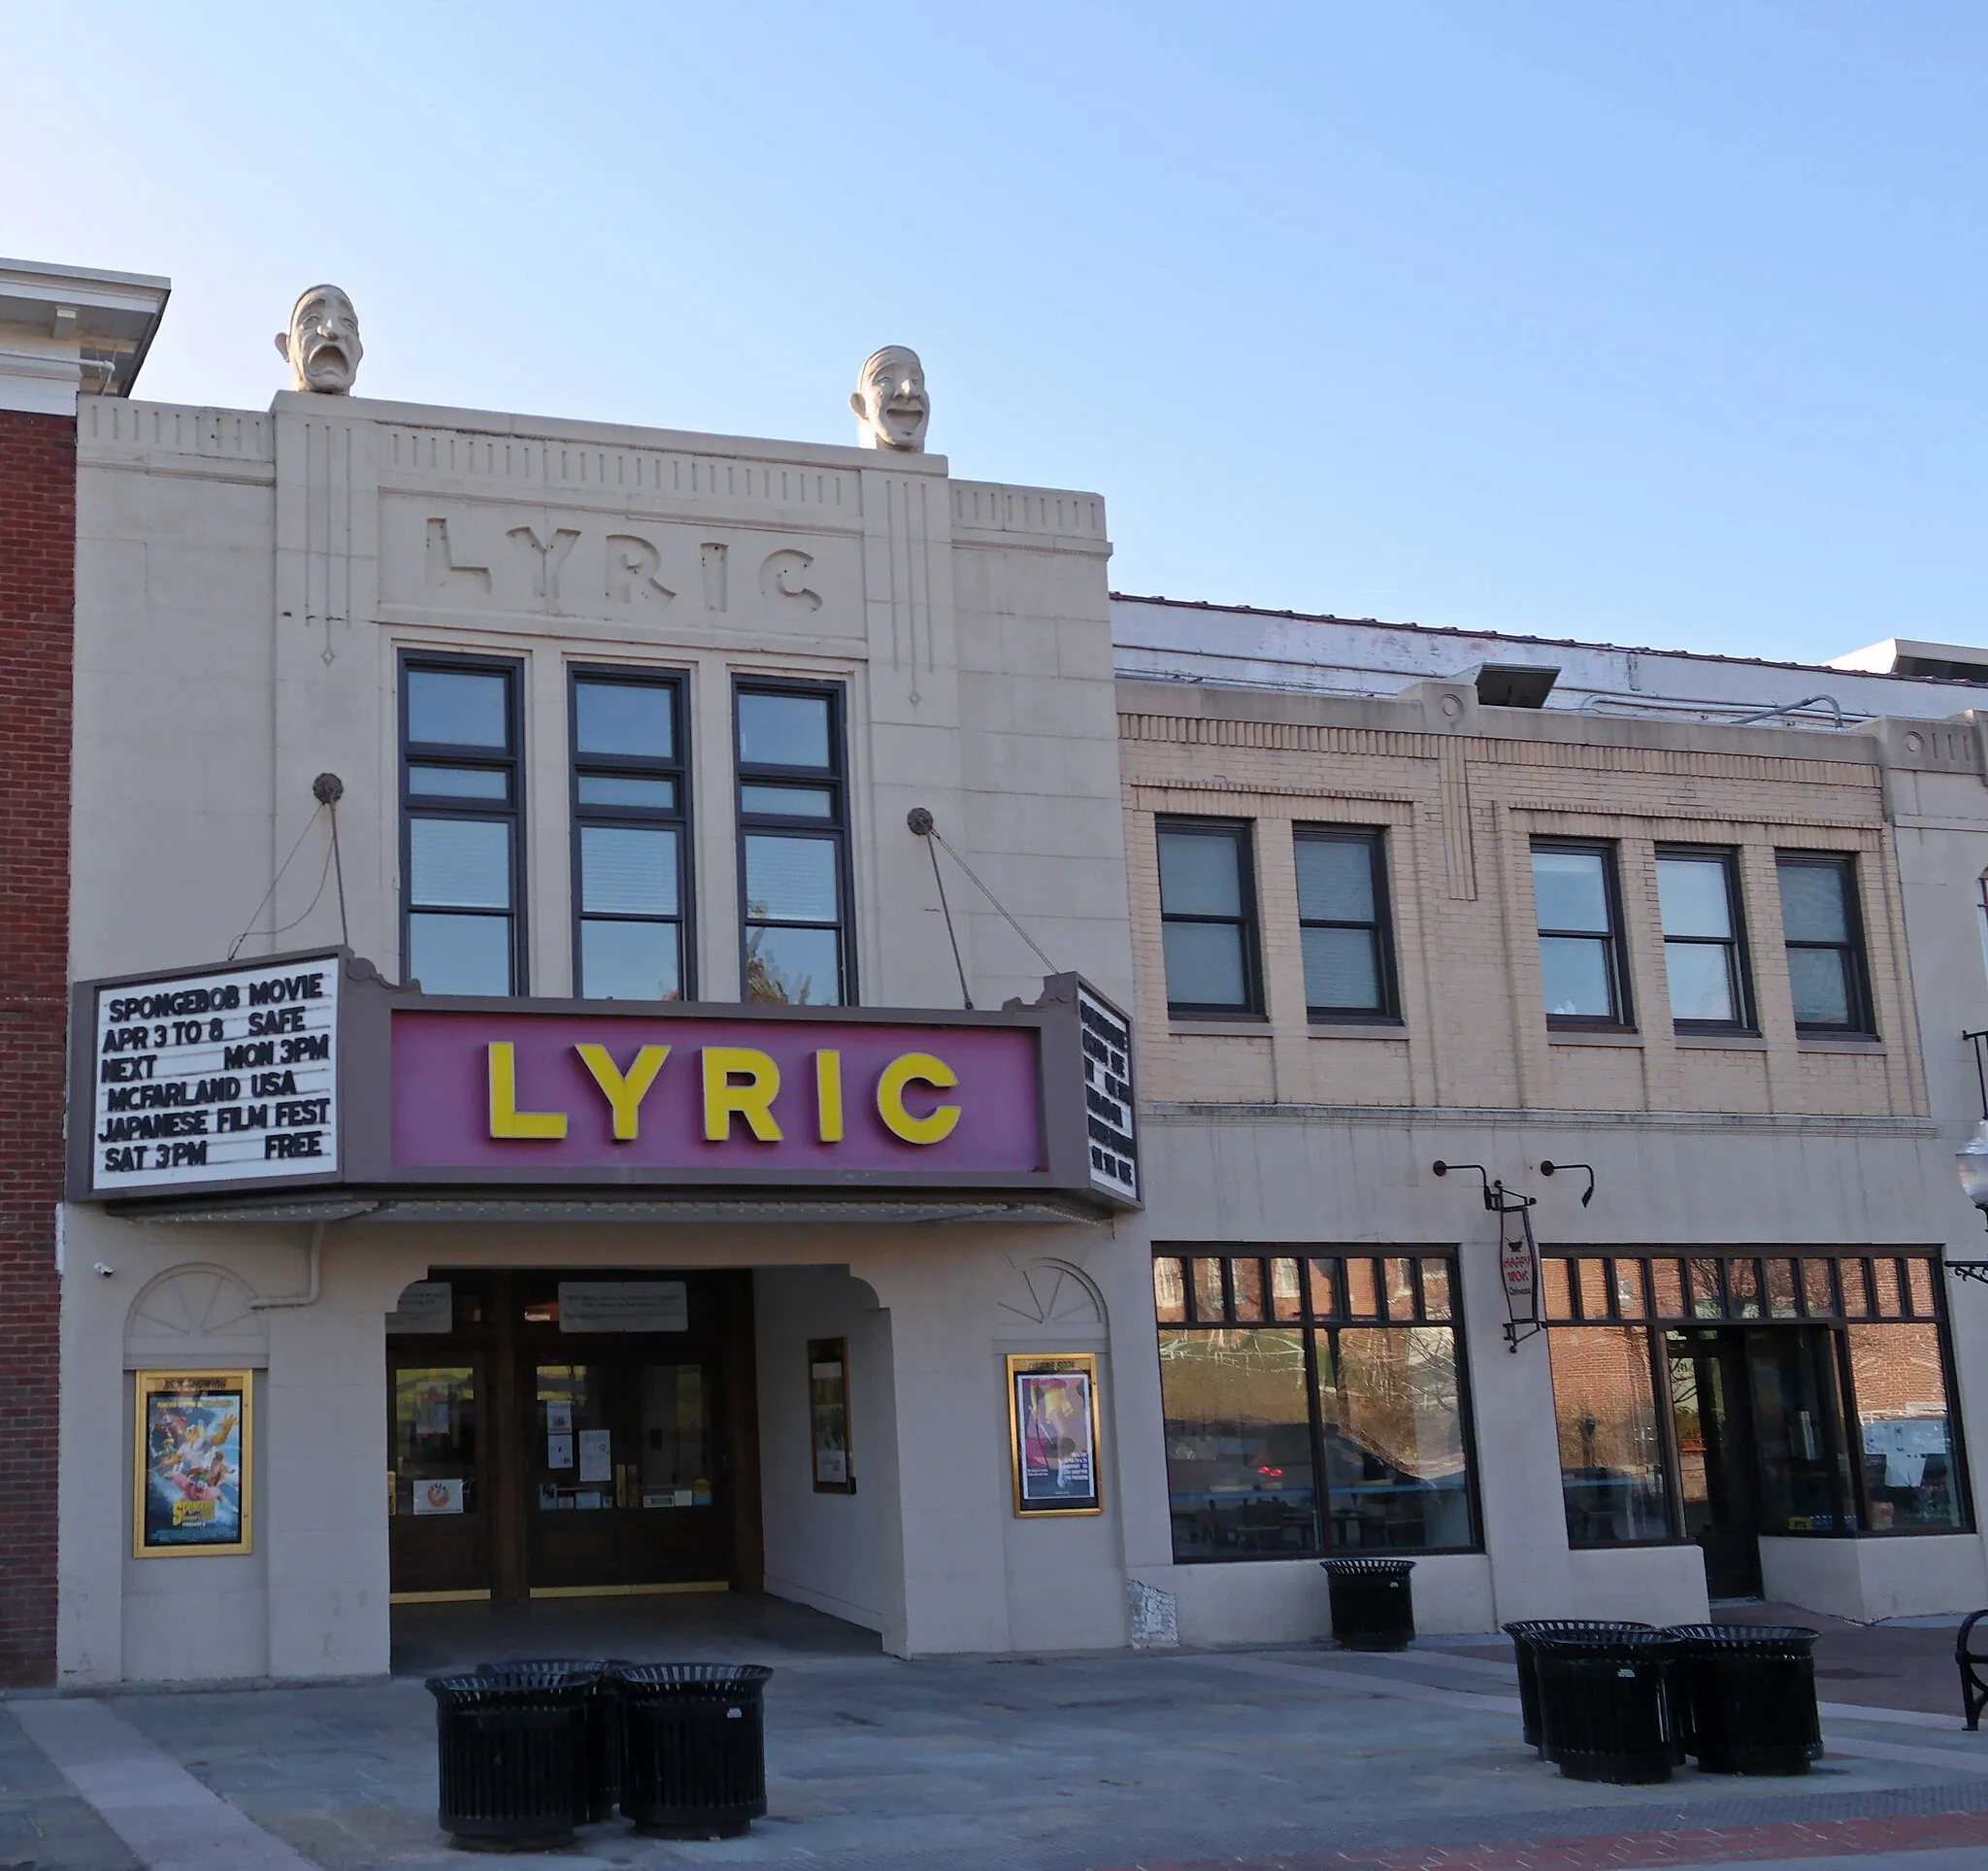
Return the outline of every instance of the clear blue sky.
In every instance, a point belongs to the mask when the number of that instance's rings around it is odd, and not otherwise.
[[[369,344],[361,391],[431,402],[833,442],[852,436],[845,399],[862,357],[886,341],[921,351],[935,397],[932,442],[962,475],[1093,488],[1108,496],[1119,589],[1811,660],[1892,634],[1986,643],[1983,307],[1988,298],[1988,7],[1730,1],[1246,5],[469,5],[169,8],[112,0],[81,11],[21,6],[9,18],[0,252],[171,275],[176,294],[140,388],[160,399],[261,407],[282,379],[270,340],[301,286],[327,278],[352,291]]]

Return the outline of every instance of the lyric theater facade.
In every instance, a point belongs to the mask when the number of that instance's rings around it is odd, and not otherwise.
[[[859,446],[778,444],[359,400],[347,393],[362,351],[350,304],[328,287],[304,296],[282,346],[295,382],[265,414],[79,399],[69,1153],[63,1224],[60,1503],[59,1676],[68,1682],[319,1675],[384,1670],[395,1603],[763,1589],[876,1629],[896,1653],[1122,1645],[1128,1499],[1163,1515],[1157,1487],[1121,1467],[1118,1331],[1136,1364],[1149,1358],[1149,1277],[1132,1101],[1131,988],[1102,503],[1090,495],[962,481],[923,447],[926,393],[915,356],[881,351],[861,373]]]
[[[30,496],[0,505],[0,626],[35,653],[7,659],[7,1031],[25,1094],[1,1111],[0,1341],[18,1434],[0,1453],[0,1676],[32,1683],[302,1677],[384,1670],[396,1603],[762,1590],[870,1627],[898,1654],[1308,1638],[1325,1626],[1320,1556],[1410,1555],[1421,1628],[1479,1632],[1521,1617],[1703,1618],[1709,1594],[1756,1592],[1860,1619],[1952,1610],[1988,1600],[1971,1461],[1988,1314],[1944,1275],[1979,1235],[1952,1168],[1979,1110],[1962,1029],[1988,1029],[1988,732],[1969,717],[1988,657],[1920,645],[1823,671],[1110,598],[1097,497],[961,480],[923,447],[930,404],[917,357],[886,346],[858,374],[859,447],[777,443],[356,399],[357,317],[333,287],[305,293],[280,342],[294,383],[262,414],[130,401],[165,283],[0,266],[0,451]]]

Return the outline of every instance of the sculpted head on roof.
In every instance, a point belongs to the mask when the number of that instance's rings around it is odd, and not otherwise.
[[[275,335],[276,350],[290,363],[293,390],[325,394],[347,395],[352,388],[363,351],[356,315],[348,295],[336,285],[318,284],[302,293],[293,309],[287,330]]]
[[[865,363],[849,402],[859,420],[858,447],[922,453],[931,412],[922,368],[917,353],[903,346],[887,346],[875,352]]]

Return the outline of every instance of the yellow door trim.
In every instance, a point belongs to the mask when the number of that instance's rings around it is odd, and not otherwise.
[[[581,1598],[648,1595],[667,1595],[728,1592],[730,1588],[727,1581],[695,1582],[544,1587],[532,1587],[529,1594],[532,1599]]]
[[[492,1599],[490,1588],[420,1591],[390,1591],[389,1605],[487,1602]]]

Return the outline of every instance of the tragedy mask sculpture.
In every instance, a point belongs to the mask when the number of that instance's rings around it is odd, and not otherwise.
[[[294,390],[342,395],[351,391],[363,351],[356,314],[348,295],[336,285],[320,284],[308,289],[296,300],[287,330],[275,336],[276,350],[289,361]]]
[[[858,447],[911,452],[923,452],[930,410],[923,370],[915,352],[903,346],[888,346],[875,352],[865,363],[849,404],[859,418]]]

